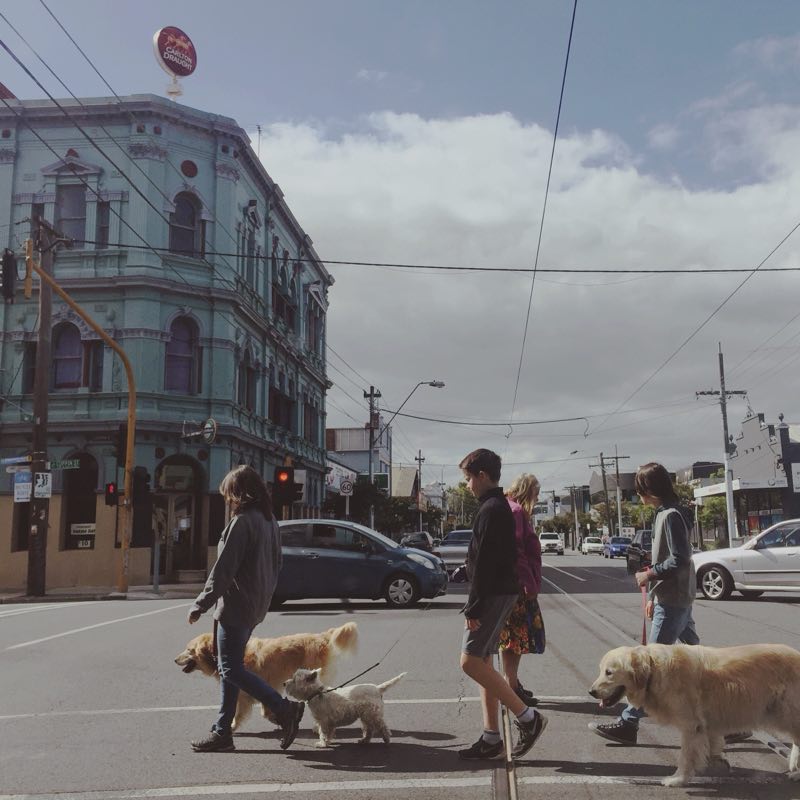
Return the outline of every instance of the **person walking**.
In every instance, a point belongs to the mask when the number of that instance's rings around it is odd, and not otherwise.
[[[520,591],[517,601],[501,633],[499,644],[503,671],[510,686],[527,706],[538,706],[538,699],[520,683],[518,672],[522,655],[529,653],[543,653],[545,646],[545,630],[538,599],[541,586],[542,566],[541,546],[531,521],[535,504],[540,493],[540,483],[534,475],[522,474],[515,479],[505,494],[515,522],[516,555],[516,568]]]
[[[635,476],[634,487],[642,502],[657,509],[653,523],[652,566],[636,573],[635,578],[640,587],[649,586],[645,614],[651,622],[648,643],[673,644],[678,641],[690,645],[696,645],[700,642],[692,615],[692,607],[696,593],[696,575],[691,556],[690,532],[694,524],[691,510],[681,506],[668,472],[661,464],[653,462],[641,466]],[[639,721],[645,714],[644,710],[628,705],[617,720],[607,723],[591,722],[589,728],[602,737],[618,743],[632,745],[637,744]]]
[[[286,750],[296,737],[305,707],[304,703],[287,700],[257,675],[244,668],[245,649],[253,630],[265,617],[276,586],[282,562],[280,531],[272,513],[270,494],[259,474],[251,467],[242,465],[229,472],[219,487],[232,517],[220,536],[217,558],[204,587],[189,611],[188,620],[191,625],[213,606],[216,632],[217,658],[221,690],[221,703],[219,713],[209,735],[190,744],[196,752],[230,751],[235,749],[231,729],[240,689],[271,710],[283,732],[279,747]]]
[[[501,458],[488,449],[478,449],[467,455],[460,463],[469,490],[479,499],[480,505],[474,519],[473,532],[467,555],[467,570],[471,583],[467,601],[461,611],[466,615],[460,664],[464,673],[479,684],[484,728],[480,738],[470,747],[459,751],[459,757],[467,760],[501,758],[505,749],[499,730],[499,702],[503,703],[516,718],[518,737],[511,753],[513,758],[522,758],[534,745],[546,727],[547,719],[520,699],[492,663],[492,657],[497,652],[500,634],[518,598],[519,588],[516,573],[516,550],[514,517],[499,482],[501,474]]]

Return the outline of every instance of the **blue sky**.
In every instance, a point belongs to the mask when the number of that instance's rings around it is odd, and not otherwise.
[[[51,0],[52,7],[119,94],[163,92],[168,79],[153,59],[153,31],[170,23],[186,29],[198,50],[199,68],[184,84],[182,103],[233,117],[255,137],[255,124],[263,125],[261,157],[324,258],[524,266],[533,262],[572,2],[377,1],[261,2]],[[540,265],[545,266],[755,266],[800,218],[800,4],[795,2],[581,1],[578,9]],[[398,455],[408,461],[421,446],[436,477],[455,480],[454,463],[476,445],[495,447],[514,465],[541,459],[544,482],[587,482],[590,455],[618,444],[634,464],[657,458],[672,467],[719,456],[719,411],[694,405],[694,391],[716,381],[716,342],[723,341],[735,382],[741,375],[756,410],[800,420],[800,401],[780,365],[796,355],[799,322],[788,327],[763,350],[747,355],[796,312],[793,276],[759,276],[753,279],[678,358],[629,403],[629,409],[682,402],[666,410],[619,416],[585,439],[581,425],[507,431],[439,426],[406,420],[398,424]],[[417,413],[485,420],[508,419],[531,280],[504,276],[448,276],[336,267],[329,324],[329,342],[395,406],[418,380],[444,379],[448,389],[417,393],[407,407]],[[538,277],[516,420],[600,413],[616,408],[724,298],[742,277],[627,278],[599,276]],[[104,86],[36,1],[3,3],[3,11],[80,97],[108,94]],[[357,389],[333,372],[329,424],[353,425],[364,416]],[[3,53],[0,79],[22,98],[42,95]],[[2,38],[39,74],[45,73],[1,21]],[[777,266],[800,263],[793,238],[776,255]],[[576,449],[578,462],[549,467]],[[732,429],[746,409],[732,407]]]

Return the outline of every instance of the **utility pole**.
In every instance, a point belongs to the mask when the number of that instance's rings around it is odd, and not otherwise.
[[[423,531],[423,502],[422,475],[422,464],[425,460],[422,456],[421,450],[418,450],[418,456],[414,459],[418,464],[418,499],[419,521],[419,530]]]
[[[368,426],[369,430],[368,439],[369,446],[368,465],[368,471],[371,499],[374,486],[374,466],[373,459],[374,439],[376,408],[376,399],[382,396],[380,391],[376,390],[374,386],[370,386],[369,392],[364,391],[364,397],[369,399],[369,421]],[[370,498],[369,515],[369,527],[374,529],[374,503]]]
[[[719,342],[719,351],[718,355],[720,378],[720,390],[712,390],[696,391],[696,396],[719,396],[722,415],[724,443],[724,461],[726,506],[728,537],[728,547],[732,546],[732,540],[736,538],[737,530],[733,498],[732,477],[732,471],[730,465],[730,456],[736,451],[736,446],[732,443],[728,432],[727,409],[727,398],[733,396],[746,396],[747,390],[726,390],[725,385],[723,353]]]
[[[49,387],[51,350],[52,291],[47,281],[41,281],[39,287],[39,301],[38,308],[39,330],[36,352],[33,392],[32,471],[32,492],[30,500],[30,521],[27,581],[26,593],[32,596],[44,596],[46,588],[46,555],[49,521],[49,498],[35,496],[36,474],[47,471],[47,442]],[[35,221],[37,231],[36,249],[41,253],[40,269],[49,276],[53,273],[54,250],[57,239],[54,231],[40,218]]]
[[[577,546],[580,535],[579,518],[578,516],[577,499],[578,496],[577,491],[579,487],[572,485],[568,488],[570,489],[574,518],[574,527],[573,544],[572,549],[575,550]]]
[[[615,455],[605,457],[601,451],[599,458],[600,464],[589,464],[590,468],[601,467],[603,482],[605,500],[607,512],[606,516],[609,530],[609,536],[614,535],[614,531],[609,502],[605,461],[615,461],[616,469],[615,473],[616,483],[616,498],[618,513],[618,520],[619,528],[622,528],[621,501],[621,494],[619,470],[619,460],[628,459],[630,456],[619,456],[615,445]]]

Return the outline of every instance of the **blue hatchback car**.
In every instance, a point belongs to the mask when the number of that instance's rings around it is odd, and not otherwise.
[[[278,605],[288,600],[317,598],[384,599],[391,607],[410,607],[423,598],[432,598],[446,593],[448,578],[443,561],[433,554],[400,545],[396,542],[369,528],[352,522],[322,519],[282,521],[278,523],[281,532],[283,563],[272,605]]]
[[[627,549],[631,542],[627,537],[613,536],[604,544],[604,557],[609,558],[613,558],[616,556],[620,556],[624,557],[627,553]]]

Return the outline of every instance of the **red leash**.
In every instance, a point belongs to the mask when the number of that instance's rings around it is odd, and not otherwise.
[[[641,644],[646,645],[647,643],[647,615],[646,611],[647,599],[647,589],[646,584],[640,587],[642,598],[642,610],[643,618]]]

